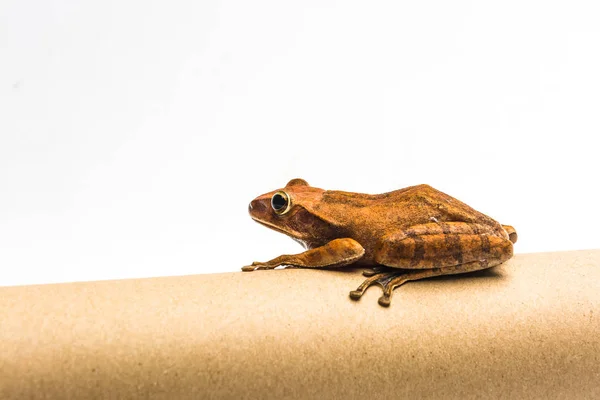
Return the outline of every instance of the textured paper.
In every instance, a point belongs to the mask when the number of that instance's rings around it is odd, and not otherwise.
[[[472,274],[408,283],[395,291],[390,309],[377,305],[381,290],[373,286],[358,303],[349,299],[348,293],[364,280],[358,271],[318,271],[295,269],[162,278],[0,288],[0,399],[83,399],[148,398],[152,399],[221,398],[436,398],[600,398],[600,250],[519,255],[500,267]]]

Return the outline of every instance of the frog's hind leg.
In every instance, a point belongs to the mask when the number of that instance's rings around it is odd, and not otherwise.
[[[513,252],[512,242],[507,238],[490,235],[487,227],[474,224],[458,223],[452,223],[419,225],[392,233],[383,238],[377,249],[375,259],[378,264],[394,268],[385,270],[367,270],[365,275],[370,277],[356,290],[351,292],[350,297],[355,300],[360,298],[366,289],[374,284],[379,284],[383,289],[383,295],[379,300],[380,305],[388,307],[393,289],[408,281],[422,279],[436,276],[469,272],[492,267],[505,261],[511,257]]]

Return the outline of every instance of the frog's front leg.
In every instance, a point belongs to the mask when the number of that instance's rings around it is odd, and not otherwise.
[[[379,300],[380,305],[389,306],[393,289],[406,282],[436,276],[469,272],[492,267],[505,261],[511,257],[513,252],[512,243],[507,234],[506,238],[499,236],[488,226],[458,222],[452,223],[436,223],[420,225],[388,235],[381,240],[376,250],[375,260],[380,264],[389,267],[384,273],[382,268],[366,272],[369,277],[355,291],[349,292],[352,299],[359,299],[367,288],[374,284],[380,284],[383,289],[383,295]],[[402,271],[391,269],[399,267]]]
[[[309,268],[330,267],[339,267],[351,264],[358,260],[364,255],[365,250],[356,240],[349,238],[344,238],[340,239],[336,239],[322,246],[294,255],[282,255],[266,262],[253,262],[251,265],[242,267],[242,271],[252,271],[262,269],[273,269],[279,266],[284,265]]]

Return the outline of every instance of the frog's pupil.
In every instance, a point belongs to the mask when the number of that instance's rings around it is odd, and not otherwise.
[[[275,194],[272,199],[272,207],[277,211],[278,211],[285,207],[287,201],[285,197],[280,194]]]

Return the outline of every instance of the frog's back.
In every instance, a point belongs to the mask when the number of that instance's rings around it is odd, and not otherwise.
[[[407,218],[411,224],[420,223],[426,223],[434,221],[445,222],[458,222],[477,223],[500,228],[500,224],[496,221],[459,200],[426,184],[422,184],[392,192],[399,209],[412,208],[412,212],[406,213],[400,212],[408,217],[410,215],[418,216],[418,221],[410,221],[412,218]]]
[[[328,190],[323,192],[322,203],[338,206],[356,207],[360,208],[367,207],[371,207],[379,204],[383,205],[387,205],[401,201],[405,201],[410,198],[410,195],[426,188],[430,188],[436,190],[427,185],[418,185],[380,194],[370,194],[350,192],[335,190]]]
[[[446,222],[476,222],[500,228],[500,224],[491,218],[460,201],[426,184],[422,184],[380,194],[367,194],[338,191],[325,191],[322,198],[323,204],[330,210],[335,210],[334,220],[342,221],[347,220],[349,215],[354,215],[364,221],[368,219],[370,223],[384,229],[393,227],[404,228],[415,225],[429,223],[433,221]]]

